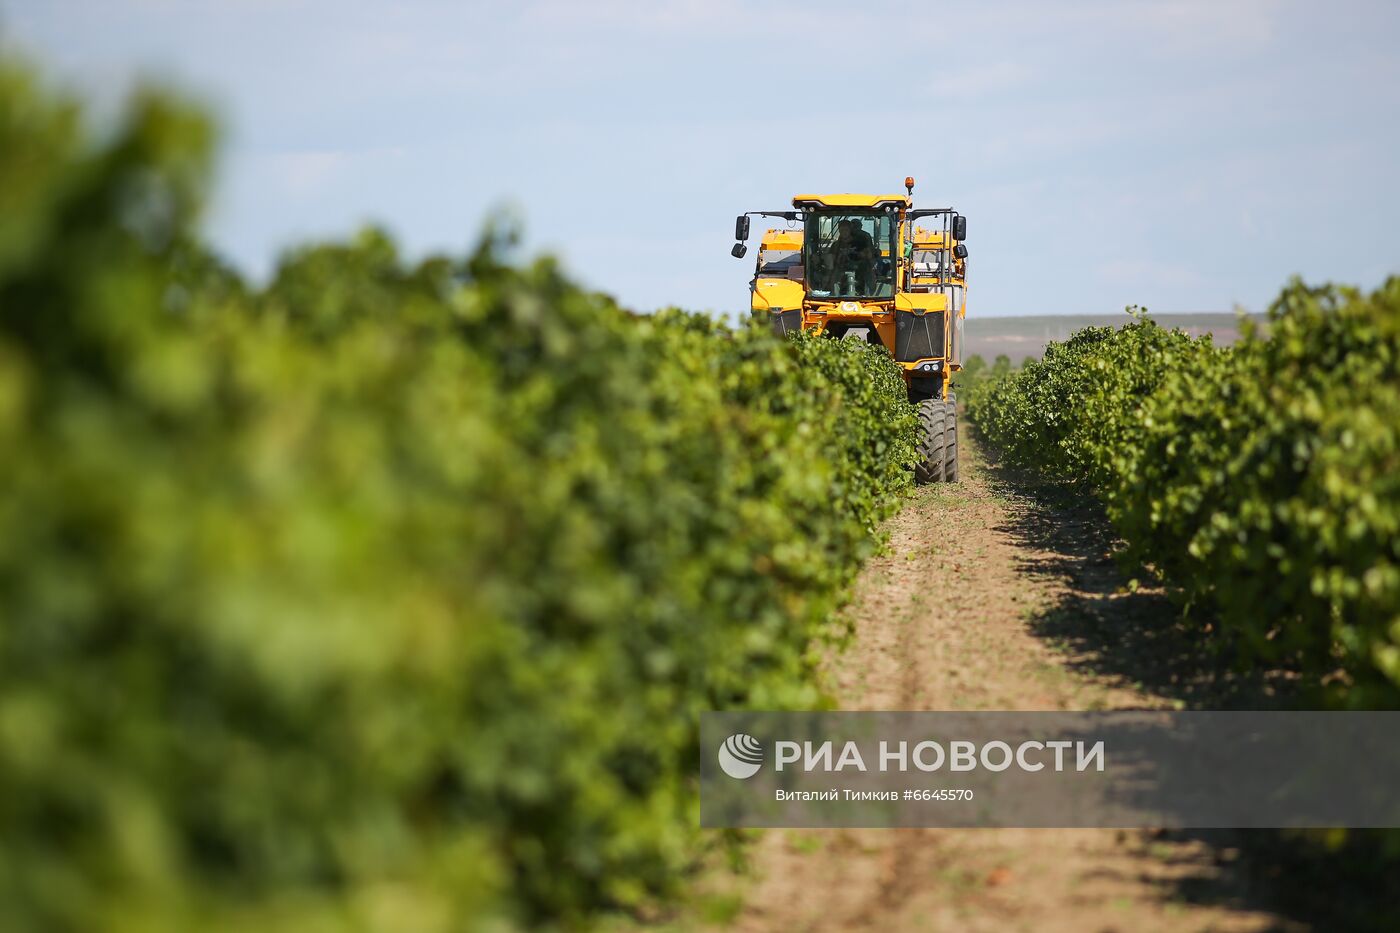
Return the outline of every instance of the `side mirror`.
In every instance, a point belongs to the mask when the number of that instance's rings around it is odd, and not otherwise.
[[[736,243],[731,250],[731,254],[734,258],[738,258],[742,259],[747,253],[747,246],[743,243]]]
[[[735,227],[735,239],[741,241],[745,241],[749,238],[750,230],[750,218],[746,215],[740,215],[736,218]]]
[[[957,243],[954,247],[953,254],[957,259],[965,259],[968,255],[968,251],[965,245],[961,243]]]
[[[961,215],[956,215],[952,221],[952,238],[957,241],[962,241],[966,239],[967,231],[966,217]]]

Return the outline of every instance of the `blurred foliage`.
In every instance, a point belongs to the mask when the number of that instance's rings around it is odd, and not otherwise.
[[[1294,280],[1268,311],[1267,337],[1245,321],[1245,339],[1228,350],[1160,327],[1144,316],[1121,329],[1089,328],[1048,349],[1044,360],[994,384],[970,404],[970,415],[982,433],[1016,463],[1094,485],[1124,541],[1128,565],[1150,567],[1190,605],[1206,606],[1242,660],[1294,666],[1329,683],[1327,701],[1352,708],[1393,708],[1400,704],[1400,278],[1392,278],[1371,295],[1335,286],[1312,288]]]
[[[406,264],[382,232],[289,253],[266,289],[251,288],[199,246],[191,231],[208,181],[212,130],[198,114],[159,94],[142,96],[110,140],[91,139],[76,105],[39,87],[29,71],[6,64],[0,79],[0,545],[0,929],[175,931],[388,929],[414,931],[581,925],[599,909],[633,906],[674,890],[696,842],[696,714],[705,709],[812,707],[812,642],[910,480],[915,423],[896,367],[883,351],[854,341],[778,340],[758,327],[734,331],[678,310],[635,317],[568,282],[548,258],[514,269],[498,260],[505,235],[492,232],[471,256]]]

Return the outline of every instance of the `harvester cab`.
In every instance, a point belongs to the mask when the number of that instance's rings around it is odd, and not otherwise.
[[[765,317],[780,335],[805,329],[839,338],[860,330],[869,342],[883,345],[902,369],[911,401],[917,405],[923,437],[916,477],[920,482],[957,481],[956,411],[950,387],[953,374],[961,368],[966,291],[966,218],[951,208],[914,209],[912,197],[914,178],[905,178],[906,194],[877,195],[799,195],[792,200],[794,211],[750,211],[736,218],[736,243],[731,252],[737,259],[746,256],[751,216],[781,219],[786,225],[768,230],[761,238],[751,288],[752,312]]]

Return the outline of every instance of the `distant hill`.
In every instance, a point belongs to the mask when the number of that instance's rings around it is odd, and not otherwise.
[[[1089,326],[1120,326],[1131,321],[1126,313],[1095,315],[1049,315],[1006,317],[978,317],[970,311],[965,320],[966,358],[974,354],[980,355],[990,364],[998,355],[1005,354],[1017,365],[1027,356],[1041,358],[1046,343],[1065,340],[1074,332]],[[1163,313],[1149,316],[1166,328],[1179,328],[1195,336],[1210,333],[1219,345],[1231,345],[1239,336],[1237,315],[1233,313]],[[1264,315],[1251,313],[1250,318],[1263,321]]]

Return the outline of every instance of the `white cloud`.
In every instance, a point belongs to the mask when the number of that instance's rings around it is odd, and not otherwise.
[[[928,87],[935,95],[957,98],[960,102],[975,103],[981,99],[1023,86],[1030,81],[1034,73],[1030,65],[1023,59],[1007,59],[966,68],[952,68],[935,76]]]
[[[1383,117],[1400,105],[1400,69],[1388,47],[1400,6],[1355,1],[1344,17],[1292,0],[1016,0],[912,5],[872,0],[679,0],[524,0],[517,5],[455,0],[359,4],[331,0],[0,0],[0,21],[59,73],[100,95],[156,68],[213,93],[232,131],[210,234],[251,268],[290,237],[346,235],[362,217],[384,218],[410,248],[459,247],[470,240],[490,205],[515,198],[525,210],[531,242],[553,242],[582,277],[633,305],[742,306],[747,273],[727,255],[729,225],[738,209],[782,207],[797,190],[882,190],[913,173],[923,203],[951,203],[973,216],[976,314],[1041,311],[1048,293],[1064,294],[1055,311],[1104,310],[1131,300],[1220,309],[1236,297],[1262,305],[1298,262],[1294,230],[1305,221],[1327,231],[1306,252],[1310,268],[1345,280],[1393,265],[1389,220],[1400,208],[1391,162],[1400,134]],[[1051,292],[1070,262],[1077,270],[1072,291]]]
[[[271,172],[286,192],[295,195],[311,194],[334,183],[349,159],[347,153],[332,151],[301,151],[276,154],[267,158]]]

